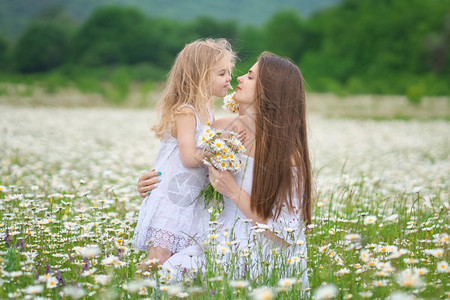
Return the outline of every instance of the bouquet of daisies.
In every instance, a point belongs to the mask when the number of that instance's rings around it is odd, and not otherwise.
[[[204,163],[209,166],[213,166],[220,170],[227,170],[235,173],[241,170],[243,166],[243,162],[238,155],[247,151],[237,137],[237,134],[233,132],[212,128],[211,126],[207,125],[199,140],[200,145],[210,156],[204,159]],[[209,211],[211,216],[211,220],[215,220],[222,211],[223,209],[223,195],[217,192],[210,183],[200,193],[198,197],[204,197],[205,201],[205,208],[209,207]]]
[[[230,94],[226,95],[223,100],[223,104],[222,108],[227,111],[233,113],[237,113],[239,108],[239,104],[234,100],[234,94],[235,94],[234,92]]]

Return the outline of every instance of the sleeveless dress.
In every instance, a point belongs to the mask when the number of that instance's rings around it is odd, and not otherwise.
[[[173,254],[189,246],[195,244],[195,241],[203,239],[203,234],[208,225],[209,215],[203,208],[204,204],[203,199],[196,199],[200,192],[207,184],[207,167],[188,168],[183,165],[177,141],[169,132],[161,141],[161,145],[155,160],[154,169],[162,171],[161,180],[157,187],[144,199],[140,210],[138,222],[135,229],[133,243],[136,248],[142,251],[148,251],[149,245],[169,249]],[[197,114],[192,106],[186,105],[194,111],[196,118],[196,127],[195,136],[197,148],[199,137],[203,131],[205,125],[201,123]],[[213,123],[213,115],[210,109],[210,122]]]
[[[307,253],[305,231],[299,207],[295,207],[294,212],[290,212],[287,208],[283,208],[277,219],[268,219],[267,224],[256,226],[248,220],[231,199],[224,197],[224,208],[221,214],[217,219],[218,225],[217,229],[213,232],[215,241],[212,246],[208,246],[208,237],[205,239],[206,247],[199,244],[188,247],[171,257],[164,263],[163,267],[171,272],[175,281],[180,280],[187,270],[205,270],[206,261],[205,250],[220,253],[222,260],[221,265],[228,269],[238,279],[247,274],[253,280],[257,280],[258,276],[272,271],[274,266],[277,266],[277,278],[284,278],[294,277],[301,278],[304,290],[309,287],[307,272]],[[243,155],[244,168],[238,173],[234,175],[236,182],[249,194],[251,193],[253,174],[253,158]],[[291,246],[284,247],[268,238],[262,232],[266,230],[271,230],[279,237],[285,240]],[[264,261],[269,262],[268,264],[261,263]]]

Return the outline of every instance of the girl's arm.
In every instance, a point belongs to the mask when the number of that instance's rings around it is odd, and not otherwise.
[[[204,167],[203,160],[205,158],[205,154],[199,151],[197,151],[195,138],[196,122],[196,118],[193,112],[190,108],[185,107],[180,110],[184,113],[179,115],[175,118],[176,128],[176,136],[180,153],[181,159],[185,167],[191,168],[196,167]]]

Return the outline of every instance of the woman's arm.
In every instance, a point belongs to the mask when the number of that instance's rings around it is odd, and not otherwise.
[[[232,200],[238,208],[247,218],[252,220],[252,223],[256,225],[258,223],[263,224],[267,224],[268,220],[260,216],[251,209],[250,204],[250,195],[239,186],[233,176],[229,171],[222,171],[218,170],[213,167],[208,167],[209,171],[209,179],[214,188],[220,193]],[[286,241],[276,235],[271,231],[266,230],[264,233],[267,237],[283,245],[289,245]]]
[[[224,117],[222,118],[216,119],[212,125],[214,128],[219,129],[234,131],[233,128],[234,127],[233,124],[235,124],[237,120],[237,117]]]
[[[246,130],[241,126],[239,126],[240,121],[239,121],[238,117],[225,117],[215,120],[214,122],[211,126],[217,129],[221,129],[230,131],[234,132],[238,134],[237,138],[244,144],[246,139]]]
[[[150,193],[151,191],[157,187],[157,183],[159,183],[159,178],[161,174],[161,172],[159,172],[154,169],[152,170],[147,172],[141,175],[138,180],[137,188],[140,195],[143,198],[147,197]]]
[[[231,172],[227,171],[221,171],[214,168],[215,167],[208,167],[209,171],[209,179],[213,187],[220,193],[232,200],[235,204],[247,218],[251,219],[255,223],[262,223],[266,224],[267,220],[261,217],[257,214],[251,210],[250,203],[250,195],[246,192],[238,185]]]

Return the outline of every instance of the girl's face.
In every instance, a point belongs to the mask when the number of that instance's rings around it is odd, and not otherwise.
[[[223,59],[218,62],[216,66],[212,71],[212,95],[218,97],[225,97],[230,86],[231,77],[229,73],[229,67],[230,63],[228,58],[224,57]]]
[[[234,95],[234,99],[240,104],[250,104],[254,102],[256,94],[256,80],[259,68],[257,62],[251,67],[247,73],[237,78],[239,84],[236,89],[236,93]]]

